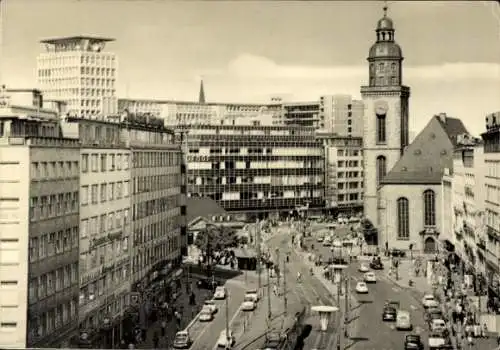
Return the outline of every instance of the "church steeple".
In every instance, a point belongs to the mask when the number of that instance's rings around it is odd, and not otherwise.
[[[200,85],[199,96],[199,100],[198,102],[202,104],[206,103],[205,99],[205,95],[204,88],[203,80],[201,80]]]

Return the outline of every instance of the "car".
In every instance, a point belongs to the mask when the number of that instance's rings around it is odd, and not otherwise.
[[[385,306],[383,310],[382,319],[384,321],[396,321],[397,311],[395,307],[391,306]]]
[[[333,247],[338,248],[342,248],[343,246],[343,244],[341,240],[339,239],[334,239],[332,243]]]
[[[256,303],[258,302],[260,298],[257,290],[255,289],[250,289],[245,292],[245,297],[247,297],[248,296],[253,298]]]
[[[373,258],[370,263],[370,268],[374,270],[383,270],[384,268],[383,264],[380,257],[378,256],[377,256]]]
[[[233,334],[232,330],[225,331],[227,330],[225,329],[223,330],[222,330],[219,337],[217,341],[217,348],[222,348],[227,349],[233,347],[235,343],[235,338]]]
[[[430,323],[430,331],[432,332],[436,332],[440,333],[444,332],[447,328],[446,326],[446,322],[442,319],[433,319]]]
[[[426,308],[425,316],[425,320],[429,323],[433,321],[431,320],[437,319],[441,319],[445,320],[444,314],[443,313],[439,307],[432,307],[427,309]]]
[[[361,265],[360,263],[359,270],[360,272],[364,273],[369,272],[370,268],[364,263],[362,263]]]
[[[203,307],[205,307],[211,310],[212,313],[214,314],[218,312],[218,308],[214,301],[212,300],[206,300]]]
[[[446,347],[447,343],[447,340],[444,334],[437,332],[433,332],[429,335],[428,342],[428,346],[430,350],[440,350]]]
[[[221,286],[217,286],[215,290],[213,299],[217,300],[221,300],[225,299],[227,294],[226,289],[225,287]]]
[[[393,257],[400,257],[402,258],[406,256],[406,253],[402,250],[394,248],[389,251],[389,255]]]
[[[332,244],[331,239],[329,237],[325,237],[323,241],[322,245],[326,247],[330,247]]]
[[[420,335],[414,334],[409,334],[405,336],[404,349],[405,350],[423,350],[424,346],[422,341]]]
[[[198,288],[203,289],[214,290],[218,285],[218,284],[216,280],[212,278],[206,278],[202,279],[199,279],[196,284]]]
[[[356,293],[361,294],[367,294],[368,292],[368,288],[365,282],[358,282],[355,287]]]
[[[192,344],[193,343],[188,331],[184,330],[176,333],[173,343],[173,344],[174,349],[189,349]]]
[[[376,283],[377,279],[376,280],[376,276],[374,272],[366,272],[364,275],[364,281],[367,283]]]
[[[209,322],[213,320],[214,318],[214,314],[209,306],[204,306],[200,312],[198,319],[202,322]]]
[[[437,300],[435,298],[433,294],[425,294],[422,300],[422,304],[424,308],[437,307],[439,306],[439,304]]]
[[[266,337],[262,350],[277,350],[282,348],[284,342],[283,341],[282,337],[278,334],[273,333],[269,333]]]
[[[321,235],[318,235],[316,239],[318,243],[322,243],[324,239],[325,238]]]
[[[244,311],[252,311],[256,309],[256,303],[255,298],[249,295],[246,295],[244,298],[241,308]]]
[[[396,320],[396,329],[399,330],[411,330],[413,327],[411,321],[411,319],[410,312],[403,310],[399,310],[397,311]]]

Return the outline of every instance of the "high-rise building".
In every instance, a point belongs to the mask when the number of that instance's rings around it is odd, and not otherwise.
[[[369,85],[361,87],[361,94],[366,110],[364,114],[363,132],[364,154],[364,168],[366,173],[376,176],[365,176],[364,214],[374,225],[378,225],[377,209],[378,205],[378,189],[384,176],[389,172],[400,158],[405,148],[409,144],[408,125],[408,105],[410,94],[410,88],[403,85],[403,57],[401,48],[395,41],[395,32],[393,22],[387,15],[387,7],[384,7],[384,16],[377,22],[376,35],[376,41],[370,49],[368,58],[369,68]]]
[[[80,278],[79,319],[80,329],[87,330],[105,328],[113,330],[117,339],[122,338],[120,323],[129,304],[131,281],[130,255],[132,234],[130,149],[121,135],[123,126],[118,122],[105,119],[95,119],[67,117],[61,125],[66,135],[76,138],[80,141],[80,255],[79,274]],[[105,342],[112,338],[107,336],[103,343],[111,349],[113,344]]]
[[[46,99],[63,101],[67,103],[67,112],[73,116],[108,115],[115,114],[117,110],[116,90],[117,60],[114,53],[104,51],[106,43],[114,39],[85,36],[75,36],[42,40],[41,42],[45,47],[45,51],[38,56],[37,60],[38,80],[40,88]]]
[[[323,148],[320,142],[316,139],[313,127],[261,125],[252,121],[245,125],[192,125],[179,126],[177,130],[186,135],[185,146],[188,150],[187,159],[187,191],[189,196],[209,197],[219,202],[222,207],[237,220],[252,220],[258,217],[276,216],[281,214],[286,215],[299,208],[319,209],[323,207]]]
[[[320,119],[320,105],[319,101],[303,101],[299,102],[288,102],[283,104],[283,119],[284,125],[297,125],[318,128],[322,128],[324,125]]]
[[[339,94],[335,95],[320,96],[320,114],[319,112],[320,123],[319,128],[328,133],[334,133],[341,136],[354,137],[362,137],[363,133],[363,126],[364,106],[363,101],[355,100],[349,95],[342,95]]]
[[[23,95],[21,99],[5,96],[5,88],[0,99],[0,310],[0,348],[59,347],[68,338],[77,334],[78,300],[79,192],[79,145],[78,140],[64,138],[59,128],[59,112],[45,109],[35,102],[41,96],[33,90],[11,91]],[[20,101],[27,97],[34,103],[23,107],[9,102]]]
[[[317,131],[315,136],[321,141],[324,148],[324,170],[325,208],[334,213],[342,213],[350,216],[358,214],[363,211],[363,179],[364,175],[363,170],[363,161],[362,138],[358,137],[339,136],[335,134]]]

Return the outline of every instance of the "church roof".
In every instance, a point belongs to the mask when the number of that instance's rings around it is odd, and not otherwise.
[[[393,184],[440,184],[443,175],[444,168],[452,169],[453,163],[453,151],[457,143],[457,136],[463,134],[469,133],[460,119],[452,118],[448,117],[443,113],[432,118],[424,129],[420,132],[412,143],[407,148],[402,156],[394,166],[382,180],[382,185]]]

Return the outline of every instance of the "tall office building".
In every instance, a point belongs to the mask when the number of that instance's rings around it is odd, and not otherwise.
[[[10,91],[22,95],[19,100],[14,96],[5,96],[5,88],[0,97],[0,332],[0,348],[57,347],[77,332],[78,300],[79,166],[79,145],[78,140],[64,138],[59,129],[59,111],[51,111],[43,108],[37,102],[24,107],[10,103],[22,100],[40,101],[40,94],[35,90]]]
[[[41,42],[45,47],[45,51],[38,56],[37,61],[38,80],[40,89],[47,100],[58,100],[66,102],[69,115],[76,116],[105,115],[115,114],[117,110],[116,90],[117,60],[114,53],[104,51],[106,43],[114,39],[85,36],[75,36],[43,40]]]
[[[319,115],[320,121],[320,129],[322,129],[328,133],[334,133],[341,136],[354,137],[362,137],[363,133],[364,104],[363,101],[353,99],[351,95],[344,95],[338,94],[336,95],[328,95],[320,97],[320,111]]]

